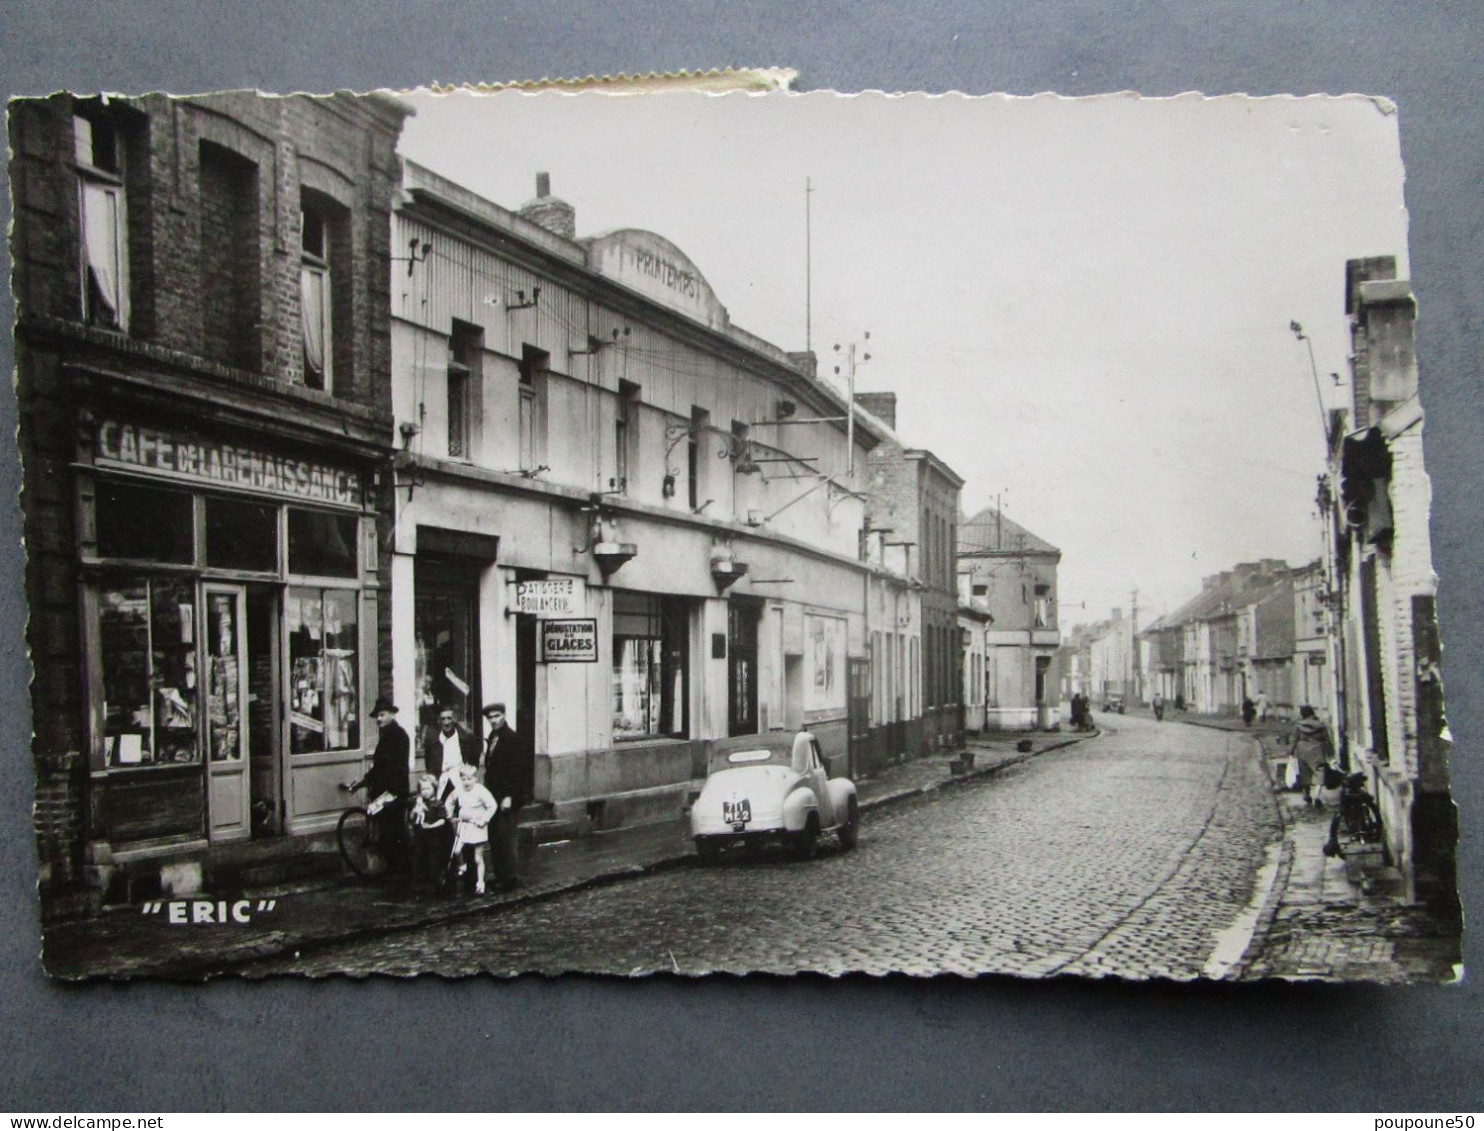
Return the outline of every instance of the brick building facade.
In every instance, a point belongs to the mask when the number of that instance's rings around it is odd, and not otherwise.
[[[886,557],[914,582],[919,594],[921,719],[917,753],[960,745],[963,740],[963,647],[958,622],[957,558],[959,497],[964,480],[932,452],[904,447],[893,434],[872,450],[868,471],[867,527],[880,537],[880,546],[897,552]],[[895,394],[869,393],[860,395],[859,404],[890,428],[895,426]]]
[[[391,440],[388,260],[402,108],[389,98],[222,95],[184,99],[55,97],[15,101],[9,110],[17,369],[24,498],[40,871],[45,913],[56,916],[161,891],[183,893],[274,859],[307,854],[345,805],[335,785],[359,775],[375,734],[364,709],[389,676],[389,619],[384,588]]]
[[[1395,278],[1396,264],[1392,257],[1376,257],[1347,263],[1346,310],[1351,325],[1353,401],[1346,432],[1335,429],[1330,474],[1338,484],[1333,509],[1337,613],[1344,691],[1341,742],[1351,768],[1363,771],[1380,805],[1388,847],[1403,875],[1409,899],[1456,908],[1454,852],[1458,832],[1456,811],[1449,792],[1448,752],[1435,607],[1436,578],[1432,568],[1428,524],[1431,495],[1422,452],[1423,415],[1417,393],[1417,366],[1414,335],[1415,305],[1409,283]]]

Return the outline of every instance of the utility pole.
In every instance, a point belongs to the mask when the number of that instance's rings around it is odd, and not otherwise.
[[[855,373],[857,365],[871,361],[871,355],[865,351],[857,360],[857,343],[852,342],[845,348],[846,378],[848,394],[847,429],[847,475],[854,476],[854,417],[855,395]],[[863,339],[868,342],[870,338],[870,330],[863,332]],[[842,351],[842,346],[836,342],[833,349],[837,352]],[[840,367],[835,365],[834,372],[840,375]]]
[[[806,352],[812,350],[812,245],[811,206],[812,186],[810,178],[806,177],[805,195],[806,199]]]
[[[1130,685],[1132,697],[1142,701],[1142,696],[1139,692],[1137,645],[1138,619],[1138,589],[1134,588],[1131,595],[1130,610]]]

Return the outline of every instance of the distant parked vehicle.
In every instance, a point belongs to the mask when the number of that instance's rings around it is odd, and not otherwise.
[[[1105,695],[1102,708],[1105,713],[1111,713],[1126,714],[1125,699],[1122,693],[1115,692]]]
[[[843,849],[855,848],[860,821],[856,786],[846,777],[829,777],[815,736],[807,730],[792,734],[782,732],[724,740],[713,749],[704,786],[690,813],[691,834],[701,860],[711,862],[732,845],[782,841],[801,859],[813,857],[820,835],[834,831]]]

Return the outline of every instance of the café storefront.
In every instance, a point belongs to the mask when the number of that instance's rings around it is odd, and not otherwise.
[[[376,729],[365,712],[376,691],[376,527],[366,468],[272,446],[270,442],[230,440],[195,429],[100,414],[81,420],[77,469],[81,618],[88,749],[87,857],[90,865],[105,871],[132,861],[190,857],[220,845],[291,837],[329,830],[346,802],[338,786],[359,777]]]

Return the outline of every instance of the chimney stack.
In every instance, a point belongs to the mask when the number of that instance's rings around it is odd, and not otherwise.
[[[523,205],[519,210],[520,216],[563,238],[570,240],[575,239],[575,209],[567,202],[551,195],[550,176],[548,172],[543,171],[536,174],[536,197]]]
[[[896,414],[897,394],[890,392],[856,392],[856,404],[884,423],[895,432],[896,426]]]

